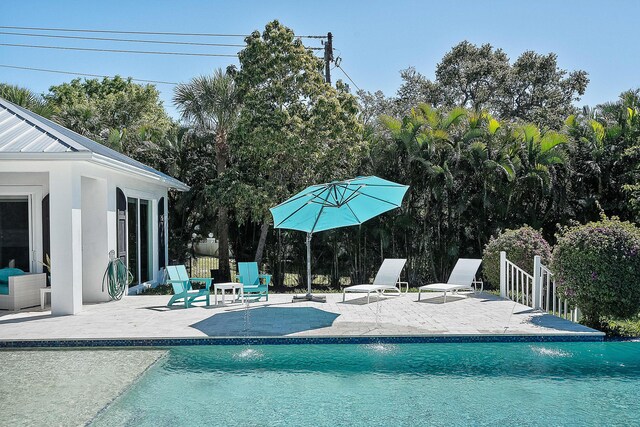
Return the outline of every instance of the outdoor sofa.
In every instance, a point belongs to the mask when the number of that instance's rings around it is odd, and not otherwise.
[[[5,268],[0,270],[0,310],[9,310],[16,311],[21,309],[40,305],[40,289],[46,287],[46,273],[38,273],[30,274],[16,268]]]

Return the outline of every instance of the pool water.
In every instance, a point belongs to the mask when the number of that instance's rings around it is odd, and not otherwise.
[[[167,357],[156,364],[127,392],[97,416],[92,424],[98,426],[164,426],[187,425],[254,426],[315,426],[522,425],[594,425],[640,425],[640,342],[606,342],[602,343],[548,343],[313,345],[184,347],[171,349]]]

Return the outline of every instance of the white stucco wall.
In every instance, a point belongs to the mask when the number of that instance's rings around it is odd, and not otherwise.
[[[82,294],[84,303],[108,301],[109,297],[107,290],[102,291],[102,279],[104,270],[109,261],[108,252],[106,254],[104,249],[109,247],[108,234],[107,195],[107,181],[103,179],[97,179],[81,177],[82,235]]]
[[[87,160],[4,160],[0,154],[0,186],[14,186],[18,185],[37,186],[42,189],[42,197],[50,193],[52,309],[52,314],[74,314],[80,311],[83,303],[96,302],[108,300],[108,295],[101,290],[103,274],[107,266],[109,251],[116,250],[116,187],[122,189],[126,197],[144,198],[152,203],[152,246],[153,261],[150,269],[155,281],[158,273],[158,235],[157,226],[158,202],[162,196],[167,200],[167,187],[162,183],[144,176],[138,176],[108,165],[96,164]],[[42,249],[40,245],[40,253],[35,256],[42,260]],[[34,237],[41,242],[42,236],[38,235]],[[42,221],[39,217],[34,220]]]

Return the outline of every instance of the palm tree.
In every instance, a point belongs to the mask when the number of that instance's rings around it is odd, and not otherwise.
[[[545,219],[553,205],[548,198],[554,185],[555,171],[555,166],[565,164],[565,152],[561,149],[568,140],[567,135],[552,131],[548,131],[543,134],[534,124],[525,124],[516,129],[513,134],[515,141],[512,148],[518,153],[515,166],[518,171],[518,178],[516,182],[517,193],[522,199],[522,203],[531,205],[529,209],[531,217],[529,224],[537,228],[541,225],[539,221]],[[539,212],[542,205],[546,205],[546,212]]]
[[[173,100],[181,115],[183,120],[190,124],[193,132],[210,138],[215,147],[216,159],[216,170],[219,179],[225,174],[229,157],[228,135],[235,125],[237,120],[240,108],[238,93],[232,76],[219,68],[211,75],[204,75],[193,78],[190,82],[177,85],[174,92]],[[219,254],[221,274],[228,278],[230,274],[229,257],[228,208],[222,203],[218,208],[218,224]]]
[[[43,97],[26,88],[18,87],[20,86],[0,83],[0,97],[6,100],[29,110],[46,118],[50,118],[53,112],[53,108],[46,101]]]

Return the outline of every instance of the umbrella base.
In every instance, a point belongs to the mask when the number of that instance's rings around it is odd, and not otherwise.
[[[293,302],[307,301],[325,303],[326,301],[326,297],[324,296],[317,296],[310,294],[306,294],[304,295],[294,295],[293,298]]]

